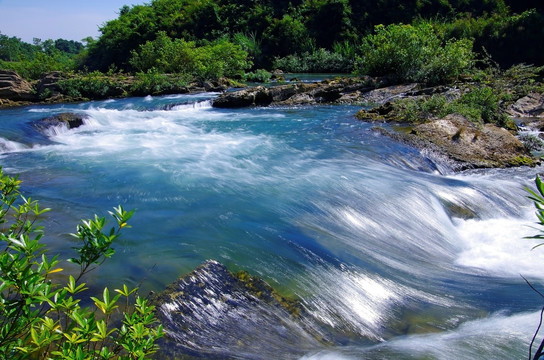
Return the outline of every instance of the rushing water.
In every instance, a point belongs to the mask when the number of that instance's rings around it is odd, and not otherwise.
[[[544,250],[530,250],[535,241],[522,238],[536,233],[534,211],[523,187],[530,184],[539,169],[492,170],[457,174],[448,171],[447,165],[432,160],[415,150],[372,132],[372,126],[353,118],[356,106],[279,107],[230,110],[212,108],[209,100],[217,94],[203,94],[116,100],[69,105],[37,106],[0,111],[0,163],[7,173],[20,173],[25,193],[53,210],[45,221],[48,245],[67,259],[74,240],[70,237],[79,219],[104,214],[117,204],[136,211],[132,224],[117,245],[115,256],[86,280],[93,289],[126,283],[157,291],[207,259],[216,259],[234,270],[243,269],[260,276],[285,295],[297,296],[314,317],[344,336],[332,346],[319,346],[301,355],[303,359],[502,359],[527,358],[529,342],[537,326],[542,299],[529,288],[520,275],[527,277],[537,287],[544,285]],[[70,130],[60,127],[38,131],[37,120],[63,112],[75,112],[89,115],[84,126]],[[275,358],[270,354],[252,353],[247,358]]]

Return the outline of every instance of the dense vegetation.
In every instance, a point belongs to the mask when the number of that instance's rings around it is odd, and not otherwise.
[[[78,275],[62,275],[64,271],[57,256],[50,257],[42,243],[43,227],[39,226],[39,221],[49,209],[41,209],[37,202],[23,196],[20,192],[20,181],[15,177],[5,175],[0,167],[0,222],[2,229],[0,236],[1,249],[0,258],[0,359],[142,359],[158,350],[155,341],[163,335],[161,326],[156,324],[153,307],[148,300],[138,296],[135,289],[129,289],[124,285],[112,295],[106,287],[100,297],[90,297],[94,306],[83,306],[83,294],[87,288],[81,280],[86,274],[115,253],[112,246],[120,234],[121,229],[129,227],[127,223],[134,211],[126,211],[120,206],[110,213],[115,221],[115,226],[106,231],[106,220],[97,216],[78,225],[75,235],[77,256],[68,260],[79,267]],[[119,316],[120,309],[123,316]]]
[[[250,0],[152,0],[149,4],[121,7],[118,18],[105,23],[100,29],[102,34],[98,39],[86,38],[83,44],[60,39],[42,41],[36,38],[34,44],[27,44],[16,38],[0,34],[0,67],[13,69],[28,79],[35,79],[44,72],[54,70],[83,72],[90,71],[136,73],[180,73],[201,80],[212,80],[223,76],[241,78],[249,70],[280,68],[291,72],[356,72],[360,74],[389,75],[399,81],[425,81],[431,83],[446,82],[471,68],[475,60],[489,56],[503,68],[521,63],[544,65],[544,5],[534,1],[492,0],[416,0],[404,1],[392,0],[368,1],[344,0],[296,0],[292,1]]]

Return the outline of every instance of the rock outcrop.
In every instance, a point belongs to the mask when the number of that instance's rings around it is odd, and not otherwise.
[[[346,78],[329,80],[316,83],[304,83],[300,82],[281,85],[271,87],[259,86],[222,94],[213,101],[213,106],[220,108],[235,108],[253,106],[284,105],[338,104],[371,104],[382,103],[393,98],[401,96],[408,91],[412,91],[418,88],[418,84],[397,85],[376,89],[376,84],[374,79]]]
[[[514,117],[544,117],[544,94],[540,93],[531,93],[519,99],[513,104],[509,107],[509,114]]]
[[[33,101],[37,99],[31,85],[25,80],[21,77],[15,72],[10,70],[0,70],[0,99],[12,101]]]
[[[234,359],[242,357],[248,359],[298,359],[309,350],[322,347],[324,334],[318,330],[315,322],[296,301],[286,299],[278,294],[262,280],[251,276],[243,272],[235,275],[229,272],[225,266],[215,261],[207,261],[187,276],[181,277],[155,298],[157,316],[164,328],[166,335],[161,346],[161,357],[177,358],[183,355],[191,355],[199,358],[216,359]]]
[[[447,156],[456,162],[461,169],[477,168],[508,167],[524,165],[534,165],[535,161],[520,140],[505,129],[491,124],[486,124],[481,127],[475,125],[461,115],[447,115],[446,117],[414,126],[412,132],[408,136],[409,141],[418,145],[424,145],[427,149],[429,144],[439,153]]]

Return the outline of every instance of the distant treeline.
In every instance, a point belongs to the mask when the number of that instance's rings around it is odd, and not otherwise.
[[[533,0],[308,0],[153,0],[149,4],[121,7],[118,18],[105,23],[100,29],[101,35],[96,39],[89,38],[82,40],[85,44],[63,40],[37,40],[32,44],[27,44],[16,38],[0,34],[0,67],[14,69],[26,78],[35,78],[40,71],[59,70],[144,73],[149,71],[187,74],[200,79],[228,76],[240,77],[244,73],[258,69],[280,68],[287,71],[308,72],[354,72],[381,75],[379,61],[387,61],[388,54],[372,47],[379,46],[377,37],[393,34],[397,39],[393,46],[396,50],[426,45],[438,47],[424,56],[438,56],[448,60],[450,54],[439,48],[457,53],[461,68],[452,72],[453,76],[476,59],[490,58],[504,68],[520,63],[544,65],[544,6],[542,1]],[[412,43],[407,34],[423,37]],[[433,77],[439,81],[450,75]],[[368,56],[383,56],[379,60]],[[412,25],[404,29],[400,24]]]

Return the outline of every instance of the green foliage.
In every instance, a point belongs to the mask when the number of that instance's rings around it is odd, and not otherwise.
[[[394,102],[394,110],[398,117],[406,122],[415,123],[421,122],[434,117],[443,117],[449,114],[458,114],[462,115],[475,124],[482,125],[485,123],[491,123],[500,127],[510,128],[510,120],[505,111],[500,105],[500,98],[491,87],[483,86],[479,86],[471,89],[455,100],[449,100],[443,95],[436,94],[424,99],[405,99]]]
[[[448,111],[452,112],[459,113],[476,122],[491,123],[502,127],[506,125],[509,117],[506,114],[500,107],[500,99],[491,87],[481,87],[477,87],[472,89],[451,104]]]
[[[272,66],[276,69],[281,69],[288,72],[309,73],[350,73],[353,69],[353,58],[348,58],[339,53],[320,48],[311,52],[305,52],[300,55],[296,54],[287,56],[282,58],[276,58]]]
[[[15,37],[9,37],[0,34],[0,68],[14,70],[21,76],[28,80],[35,80],[40,78],[42,74],[53,71],[69,71],[74,69],[76,64],[75,59],[78,53],[83,50],[83,44],[76,42],[62,39],[42,41],[38,39],[35,40],[33,45],[26,43]]]
[[[173,40],[161,31],[155,40],[147,42],[139,47],[138,51],[133,51],[130,61],[131,65],[138,71],[144,72],[154,69],[159,72],[190,75],[200,80],[214,80],[224,77],[240,78],[246,69],[250,67],[251,63],[248,59],[248,54],[240,46],[223,39],[199,47],[193,42],[188,42],[181,39]]]
[[[538,175],[537,175],[535,179],[536,191],[533,190],[527,187],[525,189],[529,194],[528,198],[532,200],[537,211],[536,214],[538,221],[538,223],[541,227],[540,233],[536,235],[527,238],[533,239],[537,239],[541,240],[544,239],[544,230],[541,229],[544,227],[544,184]],[[533,249],[544,245],[544,242],[533,247]]]
[[[73,59],[66,56],[57,51],[55,51],[52,56],[42,52],[37,52],[31,60],[7,61],[0,60],[0,68],[5,69],[9,69],[14,71],[27,80],[37,80],[45,73],[56,71],[69,71],[73,69],[75,65]]]
[[[0,168],[0,223],[2,227],[0,241],[3,245],[0,256],[0,358],[7,359],[143,359],[155,352],[157,348],[154,342],[163,335],[161,325],[157,326],[152,307],[148,301],[138,296],[135,289],[129,290],[125,285],[112,296],[106,287],[101,297],[91,297],[96,309],[81,306],[81,296],[87,287],[78,280],[114,253],[112,244],[118,237],[122,228],[128,227],[127,223],[134,211],[126,211],[120,206],[110,213],[117,224],[104,233],[105,219],[97,217],[81,222],[74,236],[84,244],[76,248],[78,256],[70,260],[82,267],[77,279],[70,275],[65,285],[55,280],[63,270],[57,266],[61,263],[56,256],[49,258],[45,247],[40,241],[43,235],[43,227],[38,226],[39,221],[49,209],[41,209],[37,202],[20,194],[20,182],[16,177],[6,176]],[[124,312],[124,318],[116,319],[116,312],[119,308]],[[114,327],[115,322],[122,326]],[[132,298],[134,305],[129,305]]]
[[[360,51],[362,58],[357,70],[358,74],[367,74],[373,76],[388,76],[397,81],[412,81],[436,84],[450,81],[472,68],[475,55],[472,51],[472,42],[466,39],[458,40],[445,40],[439,37],[430,24],[426,22],[422,22],[415,25],[392,25],[386,26],[380,25],[376,26],[374,34],[369,35],[363,39]]]
[[[62,93],[71,97],[82,97],[94,99],[100,99],[120,96],[124,94],[124,89],[122,84],[114,79],[112,76],[109,76],[97,71],[86,74],[77,74],[65,79],[59,81],[58,85]]]
[[[253,82],[266,83],[270,81],[272,74],[269,72],[263,69],[258,69],[258,70],[244,74],[244,78],[243,76],[244,81]]]
[[[489,53],[495,61],[505,68],[521,63],[543,65],[544,61],[544,46],[542,29],[544,25],[544,13],[531,8],[527,8],[519,14],[510,14],[506,12],[498,12],[479,17],[462,17],[449,22],[440,22],[436,25],[446,38],[461,38],[474,39],[474,50],[480,53]]]
[[[136,74],[134,82],[131,85],[129,90],[132,95],[153,95],[157,94],[180,93],[184,92],[192,79],[192,76],[182,75],[171,75],[159,73],[156,69],[151,69],[146,72],[140,72]]]

